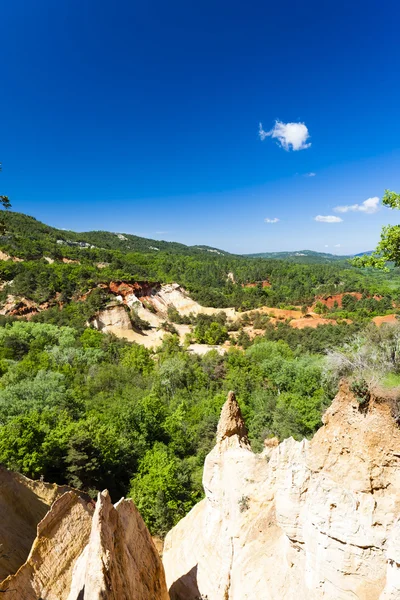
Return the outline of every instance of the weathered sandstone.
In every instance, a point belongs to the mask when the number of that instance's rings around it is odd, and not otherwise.
[[[37,533],[37,525],[44,517],[55,500],[71,489],[67,486],[60,486],[39,481],[33,481],[17,473],[11,472],[0,465],[0,581],[9,575],[14,574],[27,558]]]
[[[133,329],[128,313],[124,305],[120,304],[115,304],[107,307],[97,313],[96,316],[91,319],[90,324],[95,328],[106,333],[112,333],[116,330],[132,331]]]
[[[81,553],[89,538],[93,510],[92,505],[71,491],[58,498],[49,511],[37,526],[37,535],[26,562],[22,565],[15,575],[11,575],[0,584],[0,592],[4,592],[6,600],[66,600],[71,583],[73,566]]]
[[[253,454],[249,447],[243,423],[240,419],[234,398],[231,394],[223,408],[215,447],[206,459],[203,480],[206,497],[167,535],[163,558],[171,600],[283,600],[399,600],[400,594],[400,431],[392,417],[390,405],[374,397],[364,411],[344,383],[324,419],[324,424],[311,441],[297,442],[291,438],[276,446],[276,442],[267,445],[260,455]]]
[[[111,502],[108,492],[102,492],[98,497],[89,542],[75,567],[72,585],[68,600],[169,600],[162,563],[146,526],[132,500],[122,500],[114,506]]]
[[[3,573],[11,574],[0,583],[0,594],[10,600],[169,600],[162,562],[150,535],[132,500],[122,500],[114,506],[107,491],[99,494],[96,505],[88,498],[68,489],[62,495],[63,488],[39,482],[34,482],[1,468],[1,502],[3,521],[0,526],[1,554],[13,556],[13,546],[18,549],[18,560],[3,559]]]

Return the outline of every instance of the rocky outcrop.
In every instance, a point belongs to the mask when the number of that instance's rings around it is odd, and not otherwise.
[[[253,454],[249,447],[243,423],[234,398],[231,394],[223,408],[215,447],[206,459],[203,478],[205,497],[168,535],[165,542],[163,559],[172,600],[255,600],[399,600],[400,594],[400,431],[392,417],[390,405],[376,397],[370,399],[368,409],[360,410],[359,403],[344,383],[331,407],[324,416],[324,424],[311,441],[297,442],[291,438],[276,446],[276,441],[267,445],[260,455]]]
[[[120,296],[124,299],[133,295],[134,295],[138,298],[144,296],[146,297],[157,292],[160,287],[160,284],[156,282],[139,282],[129,283],[121,281],[112,281],[109,285],[110,292],[115,295]]]
[[[113,507],[107,491],[99,494],[89,542],[75,567],[72,585],[68,600],[169,600],[162,563],[148,531],[132,500],[122,500]]]
[[[28,317],[31,315],[37,314],[42,308],[33,301],[29,299],[22,297],[18,297],[18,298],[11,294],[10,293],[7,297],[0,310],[0,314],[10,316],[21,316]]]
[[[0,250],[0,260],[5,261],[19,262],[23,262],[23,259],[17,257],[13,257],[3,251]]]
[[[91,319],[90,324],[95,328],[105,333],[107,332],[112,333],[117,330],[132,331],[133,329],[128,313],[124,305],[120,304],[113,304],[100,311]]]
[[[12,573],[0,583],[0,594],[10,600],[169,600],[162,562],[150,535],[132,500],[122,500],[114,506],[107,491],[99,494],[96,505],[87,497],[69,489],[29,480],[1,468],[1,510],[0,535],[3,573]],[[9,562],[8,556],[13,557],[14,563]],[[50,509],[46,510],[53,499]]]
[[[0,581],[9,575],[14,574],[27,558],[37,533],[37,525],[45,516],[52,504],[66,492],[72,490],[67,486],[60,486],[39,481],[33,481],[17,473],[10,472],[0,465]]]
[[[27,560],[17,572],[0,583],[0,592],[6,593],[7,600],[66,600],[71,585],[73,568],[75,563],[89,539],[93,510],[92,505],[81,498],[75,492],[67,492],[58,499],[37,526],[37,535],[30,552]]]
[[[249,443],[247,436],[248,432],[244,422],[240,408],[234,393],[231,390],[228,395],[228,398],[222,409],[217,430],[217,442],[221,442],[225,439],[235,435],[237,435],[241,444],[244,445],[248,445]]]

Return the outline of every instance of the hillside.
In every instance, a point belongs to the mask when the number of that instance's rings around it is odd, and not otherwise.
[[[69,249],[104,250],[118,251],[124,254],[133,252],[150,253],[165,252],[190,256],[201,256],[207,253],[219,257],[241,256],[245,259],[250,258],[261,258],[287,261],[306,264],[317,264],[348,261],[353,255],[336,255],[308,250],[256,253],[240,255],[233,255],[225,250],[205,245],[196,245],[190,246],[180,243],[146,238],[122,232],[94,231],[78,232],[56,228],[45,224],[30,216],[21,213],[10,211],[2,211],[2,219],[6,227],[6,234],[1,239],[1,244],[15,255],[36,258],[53,252],[67,254]],[[371,254],[368,252],[355,255]]]
[[[292,251],[255,253],[244,255],[246,257],[272,259],[276,259],[307,264],[316,264],[347,261],[353,257],[353,255],[334,255],[334,254],[318,252],[310,250],[301,250],[297,251]]]
[[[363,423],[372,381],[384,386],[398,386],[400,276],[396,268],[387,273],[356,269],[348,263],[302,264],[287,260],[243,257],[180,246],[179,251],[130,248],[133,241],[109,232],[76,233],[57,230],[26,216],[10,212],[5,234],[0,241],[0,464],[27,477],[73,487],[95,497],[98,492],[107,488],[114,503],[122,496],[132,498],[152,535],[162,537],[193,509],[204,506],[202,480],[203,462],[214,446],[219,413],[229,390],[234,388],[247,423],[250,460],[268,467],[268,460],[254,457],[250,450],[262,452],[265,438],[294,438],[292,448],[306,448],[303,438],[311,438],[322,425],[322,415],[336,394],[340,377],[347,376]],[[67,549],[77,557],[93,523],[82,501],[69,501],[61,499],[39,529],[32,560],[51,574],[52,554],[41,555],[44,540],[56,539],[56,550],[64,548],[71,513],[80,514],[86,524]],[[31,560],[14,578],[0,585],[0,591],[14,590],[17,598],[31,574]],[[253,490],[232,496],[235,511],[244,517],[253,515]],[[111,511],[120,541],[123,537],[109,497],[99,498],[96,515]],[[202,588],[194,598],[211,596],[203,578],[208,565],[198,562]],[[133,510],[131,500],[118,505],[123,513]],[[80,563],[85,581],[94,571]],[[286,545],[288,536],[284,527],[278,538]],[[52,518],[61,525],[53,539]],[[56,571],[52,580],[68,588]],[[169,571],[168,579],[174,586],[176,573]],[[107,519],[94,522],[108,529]],[[33,576],[34,585],[41,585],[42,578]],[[293,462],[305,472],[304,462]],[[271,521],[275,532],[281,521]],[[269,486],[267,493],[275,494],[275,486]],[[314,504],[310,493],[307,506]],[[139,519],[139,530],[146,531]],[[115,548],[118,557],[125,555]]]
[[[333,319],[368,320],[376,316],[386,316],[399,301],[400,275],[398,268],[387,273],[356,269],[347,261],[308,251],[296,253],[280,253],[273,258],[244,257],[206,246],[187,246],[174,242],[156,241],[127,234],[98,231],[79,233],[57,229],[21,213],[3,211],[2,216],[6,230],[0,238],[0,313],[7,316],[32,316],[56,324],[71,324],[81,327],[112,300],[109,287],[112,282],[159,284],[176,284],[182,287],[194,301],[204,307],[244,312],[265,307],[287,310],[313,307],[320,316],[328,312]],[[327,307],[316,302],[330,296],[340,296],[347,293],[358,293],[357,306],[349,299],[344,307],[339,304]]]
[[[65,246],[71,248],[113,250],[124,253],[135,252],[148,252],[152,253],[163,251],[175,254],[198,255],[208,252],[224,256],[230,253],[207,246],[189,246],[179,243],[149,239],[126,233],[118,233],[102,231],[76,232],[52,227],[44,224],[33,217],[21,213],[9,211],[2,211],[2,218],[8,234],[3,236],[2,243],[12,252],[22,255],[35,257],[56,251],[55,245],[59,246],[58,250],[62,252]]]

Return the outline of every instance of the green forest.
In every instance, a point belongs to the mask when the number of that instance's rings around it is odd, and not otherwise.
[[[302,340],[274,341],[262,337],[245,351],[233,349],[222,357],[214,350],[201,357],[182,350],[176,335],[167,336],[156,353],[90,329],[81,332],[74,328],[19,321],[0,327],[0,463],[31,477],[68,484],[93,493],[107,487],[115,501],[122,495],[132,495],[153,533],[164,534],[202,495],[201,478],[204,459],[212,447],[220,410],[230,388],[236,391],[246,420],[254,450],[261,451],[265,437],[276,435],[282,439],[290,435],[299,439],[313,434],[320,424],[321,413],[333,397],[334,389],[322,380],[322,354],[310,354],[302,344]],[[324,337],[324,329],[314,330],[313,337]]]

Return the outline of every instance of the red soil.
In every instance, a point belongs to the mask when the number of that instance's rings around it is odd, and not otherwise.
[[[150,296],[152,291],[160,286],[158,283],[140,282],[129,283],[118,281],[116,282],[110,282],[109,288],[112,293],[116,295],[120,295],[124,298],[130,294],[134,294],[138,297],[146,296]]]
[[[316,328],[320,325],[327,325],[331,324],[333,325],[337,325],[336,321],[332,319],[325,319],[321,317],[314,316],[312,317],[308,317],[296,319],[291,320],[289,324],[292,328],[301,329],[308,327]]]
[[[377,316],[372,319],[373,322],[378,326],[382,325],[384,323],[398,323],[399,321],[394,313],[389,315],[381,316]]]
[[[300,310],[287,310],[276,308],[262,307],[256,310],[263,314],[267,314],[279,320],[284,320],[290,318],[296,319],[301,318],[302,314]]]
[[[313,306],[315,306],[316,302],[320,302],[325,305],[330,309],[334,307],[335,301],[336,301],[339,307],[342,307],[342,300],[344,295],[350,295],[354,297],[358,300],[362,299],[362,294],[358,292],[348,292],[344,293],[333,295],[326,297],[317,297],[315,302]],[[383,296],[375,295],[372,297],[376,300],[381,300]]]

